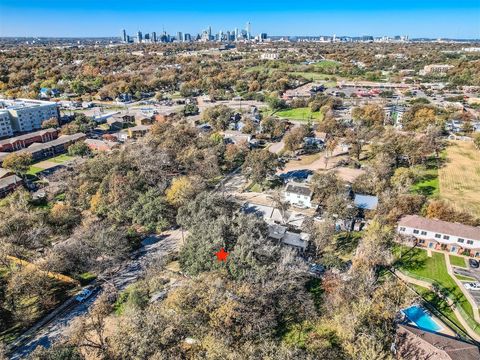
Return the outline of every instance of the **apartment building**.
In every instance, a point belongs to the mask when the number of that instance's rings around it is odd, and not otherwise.
[[[455,253],[471,256],[480,257],[480,227],[470,226],[458,223],[454,223],[440,220],[426,218],[415,215],[407,215],[400,220],[397,229],[397,233],[401,235],[414,238],[418,245],[438,250],[444,250]]]
[[[10,121],[11,130],[8,130],[6,125],[3,131],[12,133],[21,132],[27,132],[41,129],[42,122],[52,118],[60,119],[57,103],[53,102],[27,99],[16,99],[14,100],[0,100],[0,119],[6,119],[5,114],[8,113]],[[6,121],[0,120],[0,135],[2,131],[2,123]]]
[[[9,152],[23,149],[29,146],[34,143],[43,143],[54,140],[58,138],[58,129],[46,129],[38,131],[17,136],[2,140],[0,140],[0,152]]]
[[[0,110],[0,138],[8,137],[13,135],[13,130],[11,124],[10,115],[8,111],[4,110]]]

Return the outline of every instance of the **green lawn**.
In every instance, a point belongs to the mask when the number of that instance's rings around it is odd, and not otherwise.
[[[466,268],[466,265],[465,258],[458,256],[453,255],[449,255],[451,264],[455,266],[462,267],[462,268]]]
[[[474,278],[470,277],[457,274],[455,274],[455,276],[458,280],[462,281],[473,282],[471,281],[475,282],[478,281]]]
[[[64,154],[55,157],[47,160],[49,161],[61,164],[63,163],[74,159],[74,157]]]
[[[420,173],[419,180],[412,186],[411,191],[420,194],[427,196],[438,196],[439,192],[439,186],[438,169],[429,169],[427,170],[422,170]]]
[[[322,60],[324,61],[320,61],[314,64],[312,64],[316,67],[324,69],[331,68],[335,68],[340,66],[340,63],[336,61],[330,60]]]
[[[43,168],[36,167],[32,165],[29,169],[27,173],[29,175],[35,175],[40,172],[44,170]]]
[[[297,108],[278,111],[274,114],[281,118],[286,118],[292,120],[306,121],[310,120],[321,121],[323,120],[324,114],[319,111],[317,112],[311,112],[310,108],[307,107],[303,108]]]
[[[397,258],[395,265],[396,268],[407,275],[431,283],[439,288],[442,293],[447,296],[455,302],[465,319],[474,330],[480,333],[480,325],[474,320],[473,309],[461,290],[449,274],[448,274],[443,253],[433,252],[431,257],[427,257],[427,251],[423,249],[417,248],[410,249],[404,246],[396,246],[393,251]]]
[[[333,80],[329,80],[333,77],[337,77],[334,75],[326,74],[314,72],[298,71],[292,71],[294,72],[289,72],[289,75],[300,76],[306,79],[307,80],[314,81],[318,81],[325,80],[326,82],[324,85],[327,87],[332,87],[336,86],[337,82]]]

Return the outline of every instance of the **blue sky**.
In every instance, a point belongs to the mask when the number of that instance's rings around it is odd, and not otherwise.
[[[117,36],[124,27],[132,35],[140,28],[143,32],[160,31],[164,28],[169,33],[174,34],[179,31],[195,34],[210,25],[214,31],[244,27],[247,21],[252,22],[252,33],[266,32],[272,35],[394,35],[405,34],[416,37],[480,38],[480,0],[423,0],[388,0],[378,1],[356,0],[331,1],[313,0],[292,1],[278,0],[251,1],[227,0],[218,1],[206,0],[138,0],[0,0],[0,36]]]

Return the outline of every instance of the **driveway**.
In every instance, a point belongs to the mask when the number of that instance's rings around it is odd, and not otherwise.
[[[162,257],[175,251],[178,247],[182,238],[181,230],[166,232],[159,236],[153,236],[146,239],[142,242],[142,247],[135,254],[133,258],[108,279],[107,285],[101,286],[99,291],[84,303],[77,303],[75,302],[38,331],[35,336],[24,341],[11,355],[10,359],[20,359],[25,358],[39,346],[49,347],[52,343],[63,335],[65,330],[71,323],[74,319],[87,313],[91,306],[98,297],[100,293],[104,290],[104,286],[109,286],[114,285],[117,290],[120,291],[141,277],[149,264],[156,261],[158,257]]]

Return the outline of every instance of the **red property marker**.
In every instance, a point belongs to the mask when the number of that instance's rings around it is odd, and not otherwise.
[[[229,254],[230,253],[226,252],[224,248],[221,248],[221,250],[215,253],[217,258],[217,261],[222,261],[226,262],[227,258]]]

